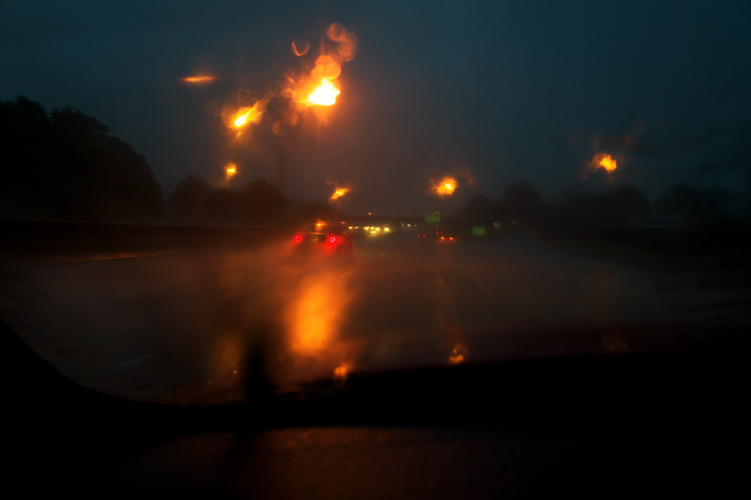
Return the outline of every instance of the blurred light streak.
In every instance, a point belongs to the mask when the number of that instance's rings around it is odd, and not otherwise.
[[[217,79],[211,76],[205,75],[197,75],[193,76],[186,77],[181,79],[182,82],[190,84],[199,85],[205,85],[213,82]]]
[[[340,198],[346,194],[350,191],[350,188],[346,187],[341,187],[338,185],[336,185],[334,193],[330,196],[329,201],[329,202],[333,202]]]

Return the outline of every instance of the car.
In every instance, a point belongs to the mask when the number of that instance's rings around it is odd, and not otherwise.
[[[297,232],[292,238],[292,242],[294,250],[299,253],[314,255],[321,255],[329,257],[340,255],[347,255],[351,254],[353,247],[352,239],[347,232],[333,225],[330,225],[317,223],[313,226],[305,228],[305,230]]]
[[[448,244],[455,243],[458,239],[452,234],[448,234],[442,231],[430,229],[426,231],[416,233],[417,238],[423,241],[434,241],[438,243],[444,244]]]

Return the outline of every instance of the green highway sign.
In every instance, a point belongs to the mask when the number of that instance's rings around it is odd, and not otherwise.
[[[473,226],[471,229],[471,234],[474,236],[484,236],[486,235],[485,228],[484,226]]]
[[[438,211],[434,212],[429,212],[425,214],[425,222],[428,223],[439,223],[440,221],[440,213],[441,212]]]

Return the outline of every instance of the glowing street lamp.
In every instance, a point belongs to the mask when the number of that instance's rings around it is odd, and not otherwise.
[[[434,194],[440,196],[448,196],[452,195],[456,188],[458,183],[456,179],[453,176],[447,175],[441,178],[431,179],[431,184],[430,191]]]
[[[327,78],[323,78],[320,83],[307,98],[307,103],[315,105],[330,106],[336,103],[336,97],[341,93]]]
[[[227,183],[227,188],[229,188],[231,179],[236,175],[237,171],[237,167],[235,163],[231,162],[226,165],[225,170],[225,175]]]

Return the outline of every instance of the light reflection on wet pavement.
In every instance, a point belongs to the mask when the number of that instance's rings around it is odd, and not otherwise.
[[[187,403],[213,403],[240,400],[248,353],[265,336],[271,381],[282,388],[320,377],[344,377],[353,370],[374,370],[580,353],[624,351],[637,348],[640,342],[648,348],[673,342],[639,335],[644,325],[651,325],[648,334],[678,335],[670,325],[707,323],[748,312],[749,290],[726,289],[698,290],[690,274],[679,275],[657,265],[563,255],[546,249],[539,242],[518,240],[489,245],[465,243],[444,247],[401,241],[360,244],[350,259],[323,259],[292,254],[290,247],[277,245],[251,250],[208,250],[107,260],[4,263],[0,314],[11,327],[64,374],[86,386],[114,395],[141,400]]]

